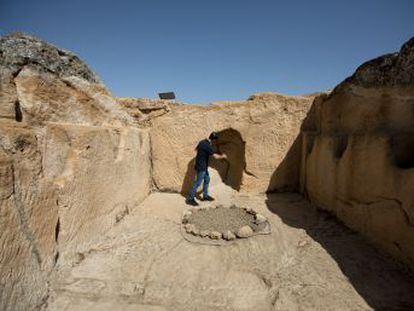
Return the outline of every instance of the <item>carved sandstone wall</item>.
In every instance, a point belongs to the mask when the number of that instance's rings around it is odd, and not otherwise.
[[[220,174],[214,174],[217,183],[223,181],[238,190],[253,191],[260,192],[278,190],[296,190],[298,185],[300,154],[300,142],[298,138],[301,124],[307,113],[313,101],[314,96],[287,96],[269,93],[253,95],[249,100],[241,102],[221,102],[212,104],[208,106],[188,105],[171,105],[168,113],[152,120],[151,136],[152,148],[153,176],[154,182],[159,190],[187,192],[194,175],[194,164],[195,148],[198,141],[207,137],[212,130],[220,132],[219,149],[230,157],[228,162],[212,161],[213,166]]]
[[[414,268],[414,76],[414,37],[402,47],[400,52],[383,56],[368,62],[359,67],[355,74],[336,87],[329,96],[323,95],[316,100],[303,127],[301,182],[301,191],[318,207],[332,212],[348,226],[364,234],[379,247]]]
[[[86,252],[93,241],[110,228],[146,197],[150,189],[150,150],[148,130],[135,128],[135,121],[118,107],[116,102],[94,74],[74,55],[29,36],[18,34],[0,38],[0,294],[0,310],[24,310],[35,309],[43,303],[47,296],[47,280],[55,266],[69,264]]]

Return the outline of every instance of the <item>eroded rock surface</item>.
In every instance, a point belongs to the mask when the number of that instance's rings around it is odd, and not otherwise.
[[[412,194],[414,183],[414,39],[410,39],[401,49],[399,53],[384,56],[363,64],[353,75],[342,83],[329,95],[323,95],[316,100],[303,126],[303,138],[301,180],[302,190],[312,202],[321,208],[332,212],[350,227],[362,233],[382,249],[414,268],[414,198]]]
[[[346,83],[357,85],[367,88],[402,86],[408,86],[414,84],[414,37],[413,37],[403,45],[398,53],[395,53],[384,55],[369,61],[361,65],[352,76],[345,80]]]
[[[136,124],[131,116],[120,108],[116,101],[99,81],[96,75],[76,56],[69,52],[55,47],[47,43],[30,36],[21,34],[15,34],[0,38],[0,118],[5,118],[37,125],[47,122],[64,122],[87,125],[104,125],[119,126]]]
[[[194,166],[195,148],[199,140],[206,138],[213,131],[218,131],[220,136],[218,143],[218,149],[228,155],[228,162],[212,161],[212,165],[219,172],[221,179],[212,182],[224,182],[236,189],[260,192],[276,190],[295,190],[298,184],[300,153],[300,142],[298,138],[301,124],[312,103],[313,96],[287,96],[269,93],[255,95],[243,102],[220,102],[207,106],[185,105],[171,106],[169,113],[153,120],[153,125],[151,129],[151,136],[153,156],[153,175],[154,181],[159,190],[170,190],[184,193],[188,191],[194,176]]]
[[[100,83],[98,76],[92,72],[84,62],[80,60],[78,56],[69,51],[59,48],[24,33],[16,33],[11,35],[5,36],[0,38],[0,66],[5,67],[16,73],[24,67],[28,65],[34,65],[40,71],[53,73],[61,78],[74,76],[92,83]]]
[[[117,101],[122,108],[123,109],[136,120],[140,127],[150,127],[152,124],[151,120],[155,118],[159,117],[165,114],[170,111],[170,106],[176,104],[168,100],[155,99],[141,98],[117,98]]]
[[[27,310],[36,309],[45,304],[48,296],[48,282],[51,272],[59,265],[72,264],[88,248],[92,240],[110,229],[147,196],[150,190],[150,150],[148,130],[134,128],[135,121],[123,111],[91,70],[73,54],[26,35],[18,34],[0,38],[0,310]]]

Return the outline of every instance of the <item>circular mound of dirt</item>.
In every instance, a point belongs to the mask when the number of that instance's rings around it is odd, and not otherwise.
[[[195,225],[199,230],[205,230],[223,232],[229,230],[235,232],[240,228],[246,225],[250,225],[252,227],[256,227],[254,220],[254,216],[250,213],[246,212],[246,210],[238,208],[207,208],[209,209],[198,210],[197,212],[193,212],[191,216],[189,217],[188,222]]]
[[[188,240],[195,242],[201,242],[205,241],[214,243],[206,243],[216,245],[235,240],[239,238],[247,238],[259,234],[270,234],[270,225],[266,218],[262,215],[257,213],[252,209],[248,208],[240,208],[233,205],[229,207],[219,206],[212,206],[205,208],[199,208],[186,211],[183,216],[182,223],[182,231],[184,236]]]

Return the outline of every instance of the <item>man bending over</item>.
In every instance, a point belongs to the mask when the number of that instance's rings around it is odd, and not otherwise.
[[[212,132],[207,140],[205,139],[199,142],[196,148],[197,153],[195,162],[196,178],[186,200],[186,203],[193,206],[197,206],[199,205],[195,199],[196,193],[199,186],[203,183],[203,194],[202,201],[212,201],[215,199],[209,195],[208,190],[210,179],[208,169],[209,157],[212,156],[216,159],[225,159],[228,157],[224,154],[219,154],[214,152],[212,146],[211,142],[218,139],[218,135],[216,132]]]

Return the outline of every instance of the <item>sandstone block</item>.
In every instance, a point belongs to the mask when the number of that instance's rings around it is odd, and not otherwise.
[[[236,237],[234,233],[228,230],[229,231],[225,231],[223,234],[223,239],[231,241],[229,240],[232,240],[236,239]]]
[[[242,227],[237,231],[236,236],[240,238],[247,238],[252,236],[253,235],[253,231],[251,227],[247,225]]]

